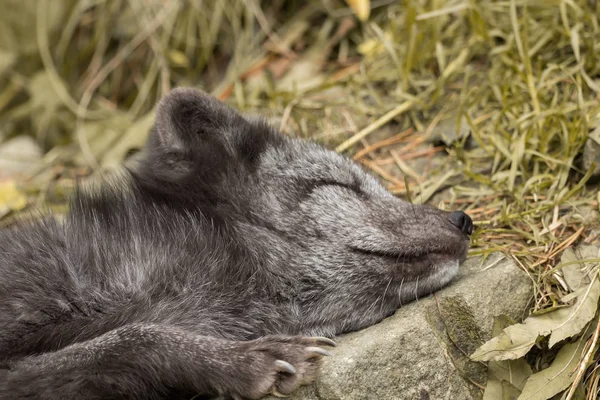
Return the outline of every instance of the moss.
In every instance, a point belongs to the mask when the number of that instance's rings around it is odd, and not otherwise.
[[[484,343],[484,336],[474,317],[473,312],[463,299],[459,296],[450,296],[448,297],[437,297],[437,302],[432,303],[426,311],[426,318],[440,345],[444,348],[449,359],[463,379],[470,384],[472,394],[476,398],[482,398],[482,389],[487,383],[487,367],[483,364],[471,361],[468,356]]]

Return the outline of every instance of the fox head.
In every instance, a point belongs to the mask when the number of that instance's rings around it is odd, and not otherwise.
[[[358,328],[369,323],[365,315],[374,304],[389,313],[403,303],[432,292],[449,283],[466,257],[472,226],[471,218],[461,212],[447,212],[423,205],[415,205],[393,196],[373,177],[348,158],[314,143],[282,135],[263,121],[245,117],[220,101],[198,90],[181,88],[174,90],[159,103],[155,125],[142,162],[133,172],[137,182],[152,193],[154,198],[200,214],[211,223],[225,240],[232,242],[246,255],[247,259],[268,276],[289,276],[290,294],[298,303],[298,310],[319,309],[312,318],[324,321],[344,313],[344,329]]]

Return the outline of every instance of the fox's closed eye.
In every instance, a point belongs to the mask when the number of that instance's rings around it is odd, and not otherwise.
[[[356,185],[348,183],[336,181],[334,180],[318,180],[314,182],[313,181],[313,186],[316,187],[328,186],[339,187],[347,189],[353,191],[357,193],[361,193],[361,192],[360,188]]]
[[[331,179],[318,179],[314,180],[299,181],[299,185],[304,188],[305,188],[303,198],[307,198],[311,196],[315,191],[326,188],[340,188],[357,194],[362,196],[363,194],[358,187],[358,186],[347,183],[342,182]]]

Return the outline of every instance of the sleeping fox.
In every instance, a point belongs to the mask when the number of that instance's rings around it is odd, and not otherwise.
[[[316,378],[319,363],[335,335],[376,324],[407,302],[435,291],[450,282],[466,257],[473,222],[464,212],[448,212],[399,200],[351,160],[316,144],[282,135],[261,120],[248,118],[207,94],[191,88],[173,89],[158,105],[155,124],[141,158],[117,183],[106,183],[97,190],[78,190],[72,199],[67,219],[50,218],[0,231],[0,399],[186,399],[216,396],[237,399],[257,399],[268,394],[285,395]]]

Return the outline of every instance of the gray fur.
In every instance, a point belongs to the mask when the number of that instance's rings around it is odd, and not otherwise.
[[[449,213],[425,206],[416,206],[395,198],[351,160],[314,144],[280,135],[262,121],[249,120],[213,98],[193,89],[176,89],[159,103],[155,127],[141,162],[117,183],[107,183],[95,191],[80,190],[72,200],[70,213],[64,224],[52,218],[0,232],[0,399],[158,399],[221,395],[233,398],[258,398],[272,392],[284,394],[313,379],[322,353],[313,348],[327,344],[310,336],[332,336],[371,325],[392,314],[399,306],[441,288],[453,278],[467,253],[470,218],[458,215],[462,223],[450,222]]]

